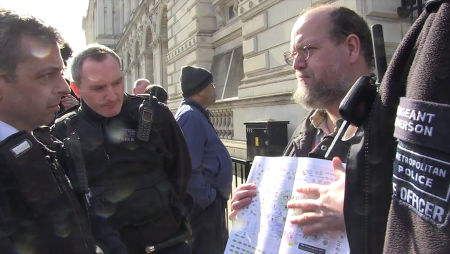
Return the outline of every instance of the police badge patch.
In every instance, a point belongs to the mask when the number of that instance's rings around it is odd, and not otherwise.
[[[402,97],[397,112],[394,136],[399,139],[394,163],[393,180],[393,199],[406,206],[412,211],[427,221],[439,227],[447,225],[449,217],[450,181],[450,144],[447,139],[450,134],[447,124],[450,120],[450,106],[421,101]]]
[[[21,142],[21,143],[17,145],[12,148],[11,147],[11,151],[14,155],[17,158],[27,151],[31,149],[32,145],[32,143],[27,139],[26,139]]]

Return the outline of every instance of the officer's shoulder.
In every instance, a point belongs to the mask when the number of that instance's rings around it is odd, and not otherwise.
[[[77,120],[78,110],[74,110],[74,111],[69,112],[61,116],[56,119],[54,124],[51,129],[52,129],[52,132],[57,131],[61,128],[65,128],[66,124],[65,125],[65,121],[69,120],[71,124],[75,123]]]
[[[180,113],[178,114],[183,115],[184,115],[187,117],[202,118],[204,117],[200,110],[197,108],[191,105],[187,104],[183,104],[179,109]]]
[[[47,126],[42,126],[32,131],[32,135],[38,140],[42,143],[51,148],[54,150],[59,146],[63,143],[62,142],[51,134],[51,127]]]

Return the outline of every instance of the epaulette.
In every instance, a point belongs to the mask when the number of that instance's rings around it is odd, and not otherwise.
[[[79,109],[75,109],[77,110],[74,110],[63,115],[59,117],[55,120],[55,124],[57,124],[65,119],[70,118],[68,119],[72,119],[76,116],[79,111]]]

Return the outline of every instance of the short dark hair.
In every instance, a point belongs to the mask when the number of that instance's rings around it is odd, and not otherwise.
[[[67,61],[72,57],[73,51],[71,46],[66,42],[62,45],[62,46],[60,50],[61,57],[62,57],[65,68],[67,65]]]
[[[330,24],[331,22],[330,35],[331,39],[337,44],[342,42],[348,35],[353,34],[357,35],[360,41],[361,48],[364,57],[368,66],[373,66],[373,57],[374,59],[372,44],[372,39],[369,27],[365,20],[362,17],[352,10],[345,7],[336,7],[331,9],[330,16]]]
[[[97,44],[90,44],[73,57],[71,68],[72,79],[77,87],[81,86],[80,85],[81,79],[81,73],[82,65],[85,59],[91,58],[99,62],[103,61],[109,55],[116,59],[121,69],[122,69],[121,57],[111,49],[103,45]]]
[[[17,64],[21,62],[24,57],[23,53],[21,40],[23,36],[29,36],[49,44],[56,43],[59,45],[63,44],[64,42],[59,32],[54,28],[46,24],[42,21],[32,16],[20,15],[11,11],[0,8],[0,74],[8,81],[12,81],[17,78],[16,70]]]

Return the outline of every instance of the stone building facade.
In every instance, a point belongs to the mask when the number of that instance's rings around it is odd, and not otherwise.
[[[292,93],[297,85],[292,67],[285,65],[282,53],[289,50],[290,30],[301,10],[315,4],[328,3],[347,6],[363,16],[370,25],[379,23],[383,25],[387,56],[389,60],[394,50],[411,25],[412,20],[398,17],[397,9],[401,4],[401,0],[340,0],[336,1],[316,0],[90,0],[88,11],[83,23],[87,43],[100,43],[111,47],[122,57],[127,91],[131,92],[134,80],[144,77],[165,87],[169,95],[169,108],[175,112],[182,98],[179,79],[183,65],[195,65],[211,70],[215,77],[217,88],[217,97],[216,104],[210,108],[214,116],[212,120],[220,136],[233,156],[246,159],[246,129],[244,123],[255,121],[290,121],[287,128],[289,137],[308,111],[293,102]]]

